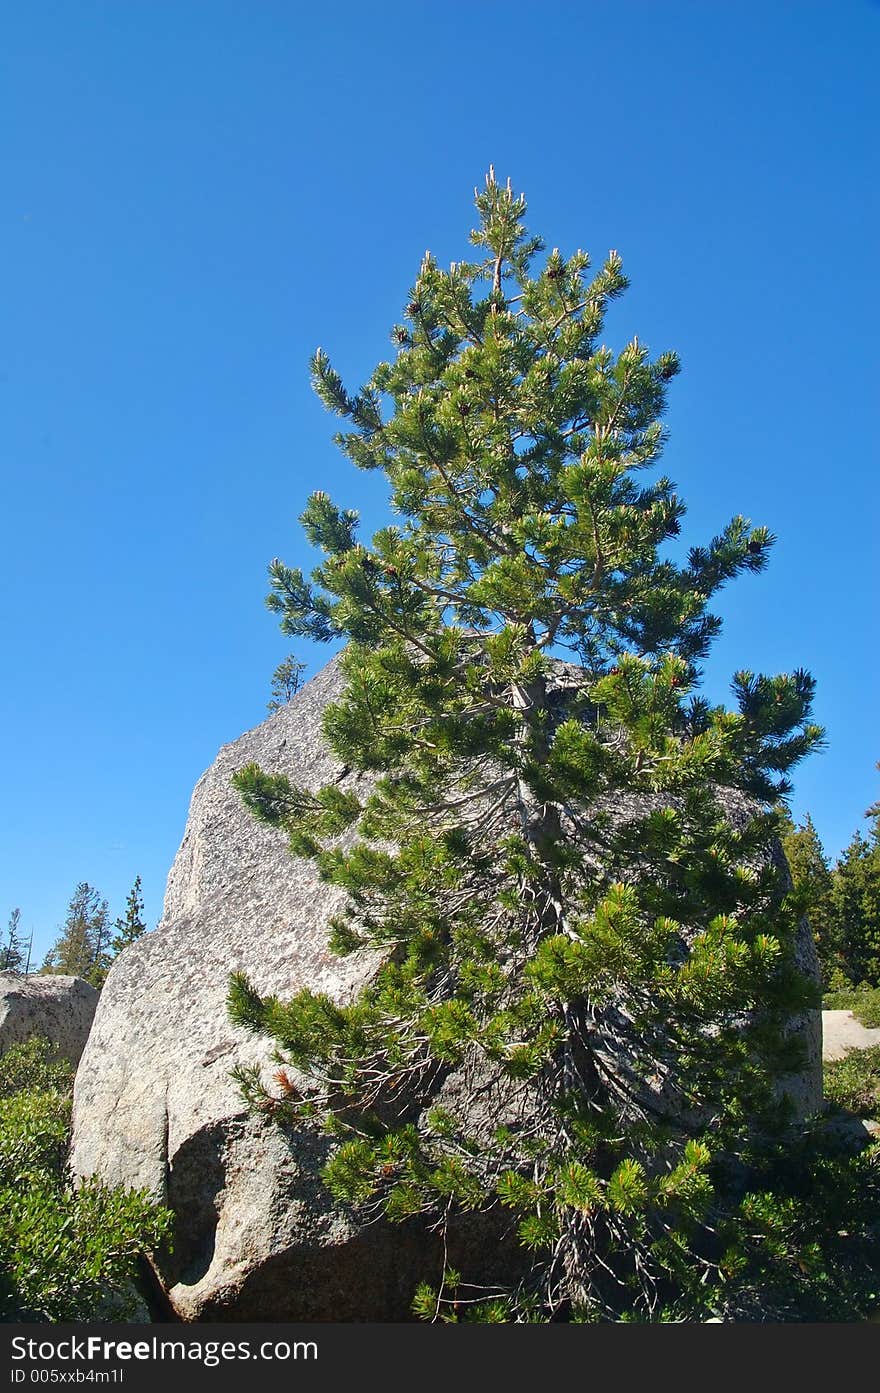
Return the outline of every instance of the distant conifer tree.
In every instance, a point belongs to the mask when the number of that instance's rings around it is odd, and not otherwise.
[[[274,713],[290,702],[302,684],[302,678],[306,668],[306,663],[295,659],[293,655],[289,655],[273,672],[271,688],[271,697],[267,705],[268,712]]]
[[[85,881],[77,885],[71,898],[66,919],[60,935],[45,957],[41,972],[46,973],[67,974],[81,977],[100,987],[109,965],[109,908],[106,900],[102,900],[97,890]]]
[[[24,942],[20,930],[21,909],[16,907],[10,913],[7,929],[6,943],[0,950],[0,970],[15,973],[22,973],[25,967],[26,953]]]
[[[137,875],[126,901],[126,908],[124,916],[117,917],[114,923],[115,935],[111,943],[111,951],[114,958],[144,933],[147,927],[143,917],[144,911],[140,876]]]
[[[868,836],[857,831],[835,867],[832,876],[831,902],[843,971],[855,987],[864,984],[880,988],[880,806],[874,805],[867,811],[872,823]]]

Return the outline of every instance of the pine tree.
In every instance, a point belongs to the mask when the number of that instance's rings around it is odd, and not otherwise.
[[[113,958],[117,957],[123,950],[138,939],[147,929],[143,918],[144,910],[141,888],[141,879],[139,874],[135,879],[126,901],[125,915],[117,918],[114,923],[115,935],[111,943],[111,950]]]
[[[19,974],[23,972],[25,965],[25,947],[20,931],[21,909],[16,907],[11,911],[8,923],[6,944],[0,951],[0,970],[7,972]]]
[[[45,973],[67,974],[81,977],[97,986],[102,984],[109,965],[108,941],[109,937],[109,909],[107,901],[101,899],[98,891],[85,881],[77,885],[69,903],[67,916],[60,935],[46,956],[41,971]]]
[[[840,948],[840,958],[844,972],[854,986],[866,985],[880,988],[880,812],[873,814],[873,824],[868,837],[857,831],[833,870],[831,901]]]
[[[272,679],[270,700],[267,704],[268,712],[273,713],[289,703],[300,687],[307,664],[290,654],[274,671]]]
[[[667,477],[645,480],[665,444],[660,417],[679,361],[668,351],[653,359],[636,337],[615,355],[601,340],[605,311],[628,285],[616,252],[591,276],[586,253],[546,255],[524,226],[525,201],[490,177],[476,199],[475,259],[444,269],[427,253],[392,341],[395,355],[352,395],[319,349],[311,365],[317,394],[348,426],[335,439],[357,467],[385,472],[398,521],[362,543],[356,515],[315,492],[301,517],[308,540],[324,553],[311,578],[275,559],[268,602],[288,635],[344,642],[345,694],[325,713],[324,736],[339,760],[370,779],[308,791],[250,765],[234,778],[246,804],[349,896],[332,929],[337,953],[378,946],[385,958],[372,983],[348,1006],[306,989],[286,1003],[260,996],[243,973],[230,979],[231,1019],[275,1037],[296,1076],[279,1072],[280,1089],[243,1070],[238,1078],[253,1103],[282,1121],[325,1128],[336,1142],[324,1176],[333,1194],[373,1217],[422,1218],[442,1229],[452,1211],[510,1209],[528,1262],[521,1284],[478,1297],[451,1271],[415,1296],[415,1310],[429,1318],[528,1319],[670,1318],[732,1307],[734,1290],[807,1281],[804,1197],[777,1197],[764,1182],[786,1106],[777,1079],[799,1062],[785,1023],[817,995],[794,968],[796,897],[784,898],[768,851],[780,823],[769,807],[790,789],[786,773],[819,742],[810,674],[734,676],[734,711],[699,696],[700,666],[720,626],[708,603],[729,579],[763,570],[773,537],[739,516],[679,565],[659,552],[679,531],[685,508]],[[487,1088],[516,1095],[519,1123],[501,1120],[492,1138],[470,1135],[466,1114],[431,1105],[440,1079],[469,1060]],[[761,1176],[753,1192],[731,1198],[730,1177]]]
[[[781,841],[791,873],[795,889],[802,897],[803,907],[812,928],[825,986],[830,986],[840,968],[840,946],[837,919],[832,901],[832,873],[821,840],[809,814],[799,826],[784,812],[781,830]]]

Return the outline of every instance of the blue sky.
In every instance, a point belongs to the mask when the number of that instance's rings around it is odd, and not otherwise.
[[[269,558],[310,565],[296,520],[310,489],[322,487],[374,526],[385,520],[380,481],[355,473],[330,443],[334,424],[309,391],[307,360],[320,343],[354,386],[383,355],[426,246],[444,262],[465,255],[473,189],[490,163],[528,196],[530,225],[561,249],[620,250],[633,287],[611,312],[605,337],[618,348],[630,337],[681,353],[684,371],[672,386],[666,467],[688,504],[685,539],[703,542],[736,511],[771,527],[780,539],[765,576],[740,579],[720,600],[726,628],[707,670],[710,694],[721,697],[735,668],[813,670],[830,745],[797,771],[794,812],[811,811],[829,852],[840,850],[877,794],[878,560],[876,261],[880,6],[870,0],[715,3],[583,0],[560,4],[394,0],[314,6],[276,0],[127,0],[123,3],[8,4],[0,24],[0,264],[4,281],[0,373],[4,681],[0,695],[7,827],[0,843],[0,927],[16,904],[41,953],[53,938],[77,880],[93,883],[119,913],[134,875],[142,875],[149,921],[155,922],[195,781],[220,746],[263,719],[272,670],[290,648],[262,604]]]

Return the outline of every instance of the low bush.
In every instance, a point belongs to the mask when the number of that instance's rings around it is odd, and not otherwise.
[[[880,1045],[862,1050],[851,1050],[842,1058],[825,1065],[825,1090],[827,1098],[836,1105],[861,1117],[880,1121]]]
[[[39,1037],[34,1037],[25,1043],[13,1046],[5,1053],[0,1055],[0,1099],[22,1091],[58,1090],[68,1093],[72,1090],[74,1071],[68,1061],[57,1057],[49,1041]]]
[[[0,1235],[0,1319],[46,1321],[124,1320],[133,1313],[138,1301],[133,1283],[138,1257],[168,1240],[171,1215],[144,1192],[108,1187],[94,1177],[75,1187],[68,1171],[72,1078],[71,1067],[55,1058],[47,1041],[32,1040],[0,1056]]]

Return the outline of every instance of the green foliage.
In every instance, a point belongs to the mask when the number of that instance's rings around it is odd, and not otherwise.
[[[66,1157],[70,1118],[69,1096],[57,1090],[26,1090],[0,1099],[0,1184],[5,1188],[28,1184],[32,1174],[43,1174],[49,1178],[62,1173]]]
[[[146,1193],[108,1188],[92,1177],[75,1190],[60,1190],[57,1184],[38,1175],[25,1187],[0,1188],[5,1233],[0,1240],[0,1269],[11,1290],[6,1317],[17,1310],[38,1321],[91,1321],[102,1319],[124,1320],[131,1312],[135,1297],[131,1287],[138,1255],[159,1246],[169,1236],[171,1215],[155,1207]]]
[[[20,929],[21,909],[16,907],[11,911],[7,928],[6,943],[0,947],[0,971],[15,973],[21,973],[26,967],[26,953]]]
[[[832,1102],[862,1118],[870,1118],[880,1121],[880,1044],[866,1049],[851,1050],[841,1059],[827,1063],[825,1067],[825,1094]]]
[[[305,662],[296,659],[291,653],[278,666],[273,673],[271,685],[271,696],[266,708],[271,714],[290,702],[302,684],[302,678],[307,666]]]
[[[824,985],[830,985],[834,970],[839,961],[840,939],[832,902],[832,874],[819,835],[808,813],[802,825],[796,826],[787,813],[783,813],[783,820],[781,840],[793,881],[795,891],[799,896],[814,935]]]
[[[69,1141],[72,1077],[70,1066],[55,1059],[48,1041],[33,1039],[0,1055],[0,1236],[0,1318],[48,1321],[125,1320],[136,1299],[132,1284],[138,1255],[157,1247],[169,1238],[171,1215],[143,1192],[107,1187],[94,1177],[74,1188],[66,1170]]]
[[[747,1176],[766,1194],[768,1139],[789,1137],[784,1079],[803,1064],[787,1023],[818,999],[795,965],[794,942],[804,897],[786,892],[771,851],[782,820],[768,808],[789,790],[788,773],[823,737],[811,714],[814,685],[809,673],[734,675],[732,710],[700,697],[700,665],[721,625],[709,604],[728,580],[764,569],[773,536],[738,516],[678,564],[661,549],[679,534],[685,509],[668,477],[647,477],[666,443],[661,418],[678,359],[667,351],[653,358],[636,337],[615,354],[603,340],[605,311],[628,284],[616,252],[594,273],[585,252],[547,254],[524,226],[525,201],[490,177],[476,199],[475,259],[444,269],[427,253],[392,339],[395,354],[352,394],[319,349],[311,366],[317,394],[345,423],[337,441],[356,467],[384,472],[397,521],[362,542],[356,516],[315,493],[301,516],[309,540],[324,555],[309,577],[274,560],[269,601],[285,633],[344,640],[344,695],[325,712],[324,738],[345,767],[374,776],[357,796],[340,782],[313,792],[249,765],[233,781],[253,814],[278,828],[347,899],[332,928],[338,949],[379,948],[383,966],[348,1004],[305,990],[288,1003],[261,997],[244,974],[231,979],[230,1012],[235,1023],[271,1036],[298,1075],[269,1090],[253,1072],[239,1077],[249,1102],[283,1122],[324,1128],[334,1144],[325,1176],[335,1196],[370,1218],[423,1216],[443,1230],[451,1212],[510,1209],[522,1249],[523,1281],[474,1294],[458,1273],[416,1293],[416,1311],[431,1319],[678,1319],[737,1310],[740,1288],[770,1287],[813,1241],[800,1199],[787,1193],[760,1212],[764,1233],[731,1178]],[[516,1098],[516,1125],[500,1116],[494,1135],[473,1134],[466,1106],[436,1108],[437,1084],[463,1062],[488,1096]]]
[[[81,977],[100,989],[115,958],[146,931],[140,875],[137,876],[127,897],[125,912],[110,925],[108,902],[100,898],[99,892],[86,882],[78,884],[69,904],[66,920],[60,935],[47,954],[41,969],[43,973],[67,974]]]
[[[880,987],[880,805],[875,805],[865,814],[873,820],[867,837],[858,831],[832,869],[829,864],[809,814],[798,828],[782,809],[782,839],[798,899],[813,928],[826,991],[838,993],[855,987]]]
[[[126,901],[126,907],[124,916],[117,917],[114,924],[115,934],[110,946],[112,955],[114,959],[127,947],[138,939],[146,930],[143,900],[141,889],[141,877],[137,875]]]
[[[109,939],[110,931],[108,902],[100,898],[99,892],[85,881],[77,885],[71,898],[66,919],[60,935],[46,956],[41,971],[45,973],[66,974],[81,977],[98,987],[102,984],[110,964]]]
[[[880,987],[880,816],[875,816],[869,837],[856,833],[834,870],[831,900],[840,947],[839,954],[843,971],[852,983]]]
[[[39,1037],[33,1037],[27,1041],[11,1047],[0,1056],[0,1099],[25,1090],[68,1092],[72,1089],[74,1073],[73,1068],[67,1060],[58,1057],[49,1041]]]
[[[797,1141],[768,1154],[757,1177],[763,1183],[748,1190],[729,1222],[721,1225],[720,1236],[726,1244],[719,1266],[723,1282],[735,1287],[740,1310],[744,1319],[819,1321],[859,1321],[875,1315],[880,1303],[880,1146],[874,1144],[855,1155],[821,1122]]]

